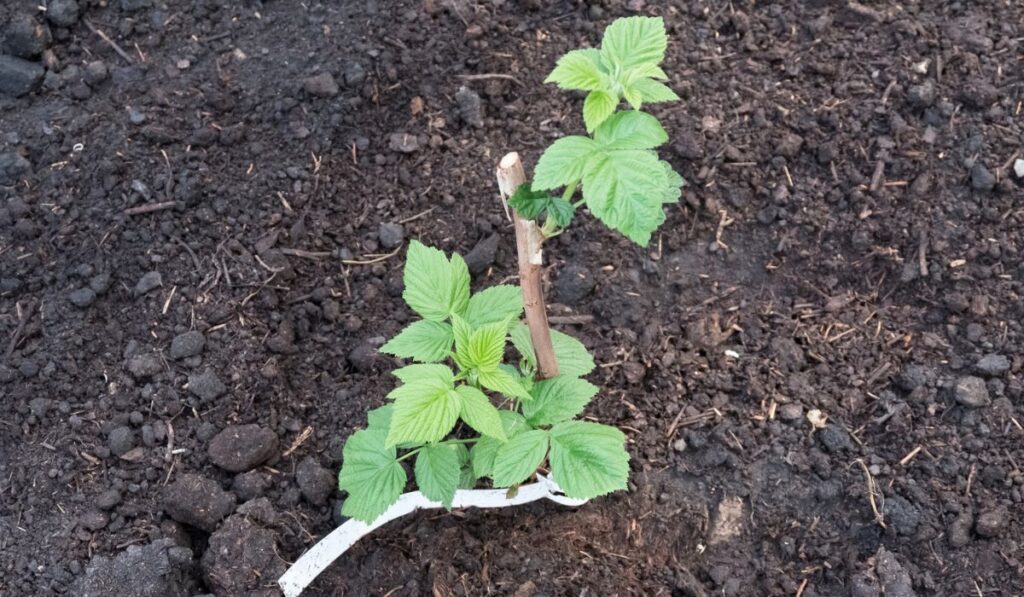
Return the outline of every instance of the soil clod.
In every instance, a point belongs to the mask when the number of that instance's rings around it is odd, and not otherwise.
[[[178,360],[198,355],[202,352],[206,342],[205,336],[199,331],[194,330],[176,336],[172,341],[168,354],[173,360]]]
[[[82,597],[103,597],[113,595],[131,595],[137,597],[191,597],[199,588],[195,576],[195,566],[192,550],[179,546],[167,539],[160,539],[144,546],[132,545],[113,557],[97,556],[90,561],[83,575],[74,585],[70,593]]]
[[[207,532],[214,532],[218,523],[235,510],[235,497],[222,489],[216,481],[200,475],[192,474],[183,474],[163,490],[163,507],[168,516],[181,523],[196,527]]]
[[[215,436],[211,441],[208,450],[209,459],[219,467],[232,472],[246,472],[262,464],[276,455],[278,447],[277,436],[270,430],[255,424],[233,425],[226,428]]]
[[[954,390],[956,401],[962,405],[971,408],[981,408],[989,405],[990,401],[989,393],[984,380],[974,376],[966,376],[959,379],[956,384]]]
[[[216,373],[212,369],[208,368],[200,372],[193,373],[189,375],[188,384],[188,390],[200,399],[204,403],[211,402],[222,395],[227,392],[227,388]]]
[[[336,483],[336,475],[323,467],[312,457],[305,457],[296,468],[296,479],[303,496],[311,503],[315,505],[324,505],[334,490]]]
[[[320,73],[303,80],[303,87],[305,91],[311,95],[319,97],[328,98],[338,95],[339,91],[339,87],[333,76],[329,73]]]

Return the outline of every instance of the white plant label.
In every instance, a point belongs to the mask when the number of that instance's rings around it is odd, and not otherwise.
[[[297,597],[324,570],[360,539],[388,522],[422,509],[435,509],[444,507],[441,503],[429,500],[419,491],[404,493],[390,508],[370,524],[353,519],[348,520],[316,544],[299,559],[279,578],[278,583],[286,597]],[[575,499],[564,496],[559,486],[548,477],[538,474],[538,481],[528,485],[520,486],[514,496],[508,497],[509,489],[497,489],[457,490],[451,508],[498,508],[519,505],[543,499],[547,499],[564,506],[576,507],[585,504],[588,500]]]

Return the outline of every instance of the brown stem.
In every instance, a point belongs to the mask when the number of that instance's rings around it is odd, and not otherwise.
[[[535,221],[522,218],[513,208],[512,215],[515,226],[520,281],[527,323],[530,333],[538,365],[538,379],[546,379],[557,376],[559,372],[550,334],[541,278],[543,262],[541,249],[544,237]],[[517,188],[526,181],[525,173],[518,153],[513,152],[504,156],[498,165],[496,173],[503,200],[514,193]]]

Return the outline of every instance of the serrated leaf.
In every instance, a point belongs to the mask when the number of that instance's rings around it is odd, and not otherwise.
[[[665,175],[665,181],[660,198],[662,204],[677,203],[681,195],[681,187],[685,185],[685,181],[672,167],[667,161],[659,161],[663,168]]]
[[[367,429],[381,431],[388,433],[390,429],[391,418],[394,410],[394,404],[390,403],[367,412]],[[405,442],[397,444],[397,449],[412,449],[422,445],[422,442]]]
[[[594,133],[594,140],[606,150],[633,150],[652,149],[668,142],[668,135],[656,117],[644,112],[634,111],[623,111],[615,114],[602,124]]]
[[[390,426],[391,417],[393,413],[394,404],[386,404],[382,406],[371,410],[367,414],[367,428],[370,430],[375,430],[387,432]]]
[[[662,210],[662,200],[665,190],[665,171],[654,152],[641,150],[608,151],[589,164],[583,180],[584,197],[591,212],[609,227],[619,231],[641,246],[647,246],[652,232],[666,219]]]
[[[606,91],[591,91],[585,99],[583,109],[583,116],[586,129],[588,133],[592,132],[613,114],[619,102],[619,98],[616,94]]]
[[[565,228],[569,226],[575,214],[575,206],[571,203],[559,197],[555,197],[550,200],[547,205],[545,211],[558,227]]]
[[[667,80],[668,76],[661,67],[656,64],[650,63],[641,64],[629,69],[625,73],[624,80],[625,84],[629,85],[641,78],[649,77],[654,79]]]
[[[622,92],[624,98],[633,110],[640,110],[643,105],[643,98],[639,91],[632,87],[625,87]]]
[[[581,377],[590,373],[596,367],[592,357],[583,344],[575,338],[557,330],[550,330],[553,347],[559,367],[559,376]],[[510,339],[517,350],[532,367],[536,369],[536,359],[528,327],[524,324],[517,324],[510,332]]]
[[[437,364],[413,364],[392,371],[392,374],[404,383],[410,383],[418,381],[434,380],[452,386],[454,383],[454,374],[448,366]]]
[[[550,425],[569,420],[577,416],[597,393],[599,388],[585,380],[570,376],[560,375],[553,378],[536,382],[531,391],[534,400],[523,403],[523,413],[529,423],[533,426]]]
[[[410,307],[426,320],[441,322],[452,314],[463,312],[468,304],[470,277],[465,262],[456,254],[449,260],[444,253],[436,249],[428,247],[417,241],[412,241],[408,249],[407,260],[404,270],[404,285],[403,298]]]
[[[471,277],[466,263],[461,255],[453,253],[450,260],[450,273],[452,277],[452,290],[449,314],[463,313],[467,307],[470,296],[470,289]]]
[[[670,88],[666,85],[662,83],[649,78],[640,78],[633,83],[629,88],[638,93],[643,102],[653,103],[657,103],[680,100],[679,96]]]
[[[441,440],[451,431],[457,421],[461,406],[461,400],[458,394],[449,386],[432,380],[402,385],[388,395],[395,399],[390,428],[386,444],[390,446],[408,442],[429,443]]]
[[[550,431],[550,461],[553,477],[567,496],[579,499],[588,499],[626,488],[629,474],[629,456],[625,449],[625,435],[614,427],[583,421],[569,421],[554,426]]]
[[[532,190],[531,184],[527,182],[520,185],[513,194],[508,199],[508,204],[518,212],[520,216],[529,219],[535,219],[544,211],[548,200],[552,199],[551,195],[544,191],[536,191]]]
[[[342,514],[368,523],[372,522],[383,513],[398,499],[407,481],[406,472],[396,458],[396,450],[385,446],[386,431],[381,430],[361,430],[352,434],[348,439],[343,449],[343,463],[338,479],[339,489],[349,493],[342,506]]]
[[[536,368],[536,356],[533,349],[532,340],[528,326],[523,323],[519,323],[512,326],[509,334],[510,340],[523,359],[527,361],[533,368]]]
[[[445,507],[450,509],[460,478],[459,456],[453,446],[446,444],[428,444],[421,449],[417,456],[414,470],[417,486],[424,496],[433,501],[441,502]]]
[[[492,475],[495,487],[507,487],[521,483],[536,471],[547,454],[548,448],[548,432],[541,430],[532,430],[523,432],[511,438],[496,451]]]
[[[595,61],[593,53],[582,50],[573,50],[562,56],[557,62],[556,67],[544,81],[546,83],[556,83],[560,88],[570,90],[584,90],[589,91],[593,90],[606,89],[609,84],[607,77],[601,70],[599,62]]]
[[[492,437],[504,442],[507,438],[504,432],[498,409],[491,403],[489,398],[481,391],[473,387],[465,385],[461,385],[455,388],[461,399],[461,409],[460,414],[463,421],[483,436]]]
[[[523,309],[522,292],[518,286],[508,285],[496,285],[488,288],[471,296],[464,318],[471,326],[478,327],[488,324],[517,319],[521,316]]]
[[[564,186],[581,178],[587,165],[588,160],[597,148],[596,144],[590,138],[579,136],[567,136],[557,140],[544,151],[535,167],[532,185],[533,191],[542,191]]]
[[[504,351],[507,334],[511,318],[499,322],[486,324],[476,329],[460,342],[456,342],[455,362],[464,370],[475,369],[479,372],[496,370],[501,361]],[[465,334],[460,329],[460,335]]]
[[[455,346],[455,360],[458,361],[458,354],[467,352],[473,332],[472,326],[464,319],[458,315],[453,315],[451,319],[452,320],[453,334]]]
[[[506,442],[488,437],[482,437],[473,447],[470,451],[470,456],[475,477],[479,478],[491,476],[497,450]],[[505,436],[510,438],[522,432],[531,429],[521,414],[509,410],[500,410],[499,414]]]
[[[576,209],[570,202],[542,191],[532,191],[529,183],[523,183],[508,200],[508,204],[515,209],[520,216],[529,219],[537,219],[541,214],[546,212],[558,226],[563,228],[569,225]]]
[[[491,371],[480,371],[478,378],[481,385],[488,389],[502,394],[506,396],[517,398],[523,400],[529,400],[533,398],[519,381],[511,374],[507,371],[499,368]]]
[[[453,339],[452,329],[449,324],[437,321],[423,320],[412,323],[381,347],[379,351],[401,358],[411,358],[417,361],[428,363],[438,362],[445,359],[451,351]]]
[[[658,64],[663,61],[667,47],[667,37],[663,19],[659,17],[634,17],[615,19],[605,30],[601,45],[601,53],[603,61],[624,68],[628,68],[647,63]]]
[[[582,377],[593,371],[596,366],[592,357],[587,349],[578,339],[557,330],[551,330],[552,345],[559,365],[559,372],[561,376]]]
[[[459,478],[458,489],[471,489],[476,485],[477,477],[474,472],[470,458],[469,449],[463,444],[454,444],[450,446],[456,450],[459,464],[460,475]]]

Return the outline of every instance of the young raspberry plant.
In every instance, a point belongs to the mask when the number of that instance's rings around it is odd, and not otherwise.
[[[663,205],[678,201],[683,180],[666,161],[660,160],[655,149],[668,141],[668,135],[656,117],[640,111],[644,104],[674,101],[680,98],[662,82],[668,78],[660,66],[667,48],[667,35],[662,17],[638,17],[619,18],[605,29],[600,49],[573,50],[561,57],[545,82],[557,84],[561,89],[587,91],[583,107],[583,118],[588,136],[571,135],[557,140],[544,151],[535,168],[533,182],[522,185],[509,199],[509,203],[523,218],[536,219],[544,215],[543,234],[549,238],[568,226],[576,209],[583,204],[607,226],[620,232],[641,246],[648,245],[652,234],[665,220]],[[632,110],[617,111],[624,99]],[[560,197],[547,193],[558,188],[565,188]],[[582,200],[572,201],[577,190],[582,191]]]
[[[410,469],[422,494],[450,508],[457,489],[469,489],[487,480],[495,488],[512,488],[529,480],[540,468],[546,468],[568,497],[587,499],[626,488],[629,467],[623,432],[613,427],[575,419],[598,392],[598,388],[583,378],[595,368],[592,357],[578,340],[554,330],[549,332],[560,375],[535,381],[537,362],[529,330],[519,320],[523,313],[522,294],[518,286],[497,285],[471,295],[469,269],[457,253],[448,258],[443,252],[414,241],[409,246],[404,272],[404,300],[420,317],[381,347],[382,352],[414,362],[392,372],[400,384],[387,395],[391,402],[368,413],[368,427],[351,434],[344,447],[338,488],[348,493],[341,514],[370,523],[395,503],[408,484]],[[505,359],[509,341],[520,356],[511,363]]]

